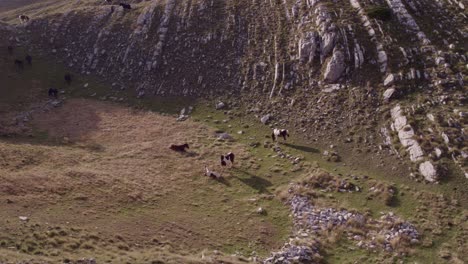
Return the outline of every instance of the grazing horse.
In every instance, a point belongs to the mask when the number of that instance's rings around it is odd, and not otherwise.
[[[32,63],[32,55],[31,57],[28,53],[25,58],[25,59],[30,66]]]
[[[229,152],[229,153],[225,155],[221,155],[221,164],[222,166],[226,166],[227,164],[226,160],[227,161],[229,161],[231,165],[232,166],[234,162],[235,156],[232,152]]]
[[[186,143],[181,145],[171,144],[169,148],[172,150],[180,152],[186,152],[186,149],[189,149],[189,145]]]
[[[24,15],[20,15],[19,18],[21,22],[21,23],[25,23],[29,22],[30,18],[28,16]]]
[[[119,5],[123,7],[123,9],[131,9],[131,5],[126,3],[120,3]]]
[[[12,55],[13,53],[13,46],[9,46],[7,47],[9,55]]]
[[[275,142],[279,136],[283,137],[284,140],[286,140],[286,137],[290,137],[289,136],[288,130],[284,129],[274,129],[271,135],[273,141]]]
[[[50,97],[54,96],[53,97],[57,98],[58,94],[58,90],[53,88],[49,88],[48,92],[48,96]]]
[[[64,78],[68,85],[70,85],[72,80],[72,76],[68,73],[64,75]]]
[[[214,171],[209,170],[207,166],[205,166],[205,176],[211,177],[211,178],[216,179],[220,179],[223,177],[220,174]]]
[[[14,63],[18,68],[18,69],[22,70],[23,68],[24,63],[23,62],[22,60],[15,59]]]

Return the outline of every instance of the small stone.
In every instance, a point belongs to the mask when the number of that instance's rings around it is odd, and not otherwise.
[[[19,216],[19,219],[22,221],[27,221],[30,219],[28,217],[24,216]]]
[[[394,74],[391,74],[387,75],[387,76],[384,81],[384,86],[388,86],[392,85],[395,81],[395,76]]]
[[[226,104],[222,102],[218,102],[216,105],[216,110],[224,109],[226,105],[224,105]]]
[[[268,114],[264,116],[259,120],[264,124],[267,124],[270,119],[271,119],[271,115],[269,114]]]
[[[266,213],[266,210],[264,208],[260,207],[256,210],[256,214],[257,213],[262,215]]]
[[[391,98],[395,91],[395,89],[394,88],[390,88],[386,90],[383,95],[384,100],[387,101]]]

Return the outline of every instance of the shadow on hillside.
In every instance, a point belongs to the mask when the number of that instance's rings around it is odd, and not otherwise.
[[[267,187],[272,186],[271,182],[267,180],[252,174],[244,170],[239,169],[237,168],[233,168],[233,170],[238,174],[243,176],[241,177],[233,176],[236,178],[240,181],[254,189],[256,189],[259,193],[263,193],[270,194],[270,193],[267,189]]]
[[[196,157],[200,155],[200,154],[193,151],[186,151],[184,152],[178,151],[175,152],[183,156],[188,157]]]
[[[228,187],[232,186],[231,185],[223,176],[222,178],[215,180],[218,182]]]
[[[286,146],[302,151],[312,153],[320,153],[320,151],[318,149],[306,146],[296,145],[295,145],[288,143],[282,143]]]

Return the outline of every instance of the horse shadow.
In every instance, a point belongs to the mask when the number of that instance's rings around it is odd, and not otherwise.
[[[183,152],[179,152],[186,157],[195,157],[199,156],[199,154],[195,152],[191,151],[187,151]]]
[[[225,179],[227,178],[222,177],[218,179],[215,180],[218,182],[228,187],[232,186],[231,185],[230,182]]]
[[[320,153],[320,151],[318,149],[306,146],[290,144],[291,143],[282,143],[286,146],[298,150],[311,153]]]
[[[243,183],[247,185],[261,193],[272,194],[268,191],[267,187],[272,186],[271,182],[267,180],[252,174],[246,171],[240,169],[234,168],[233,169],[234,171],[243,176],[248,176],[247,177],[243,177],[233,176]]]

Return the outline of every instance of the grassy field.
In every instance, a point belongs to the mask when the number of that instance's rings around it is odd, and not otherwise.
[[[414,247],[407,257],[359,249],[344,237],[323,248],[326,263],[393,263],[400,260],[406,263],[457,263],[466,258],[466,194],[453,188],[464,188],[456,181],[433,185],[417,183],[397,171],[386,170],[372,165],[358,167],[357,159],[371,160],[372,152],[363,152],[360,156],[344,155],[341,162],[328,162],[322,158],[323,148],[305,142],[294,134],[287,142],[279,145],[286,153],[303,159],[299,165],[293,165],[289,160],[280,158],[268,145],[270,129],[240,107],[225,111],[214,110],[214,103],[192,98],[156,98],[136,99],[133,90],[117,91],[95,79],[74,74],[73,82],[69,87],[62,78],[66,71],[59,65],[33,53],[33,64],[20,71],[11,63],[16,58],[23,58],[27,52],[19,47],[11,57],[4,47],[0,47],[0,83],[0,166],[0,261],[43,260],[52,262],[92,257],[101,262],[124,263],[144,263],[160,261],[164,263],[193,263],[223,259],[234,262],[247,260],[229,255],[234,254],[264,257],[281,246],[291,233],[289,210],[278,197],[292,182],[302,180],[319,167],[337,176],[349,179],[363,188],[363,192],[319,194],[316,202],[324,206],[350,208],[376,218],[383,212],[391,211],[415,223],[423,235],[422,243]],[[398,192],[388,205],[383,197],[368,190],[376,184],[393,185]],[[223,169],[218,164],[219,155],[234,150],[238,157],[235,168]],[[63,105],[56,108],[48,108],[48,87],[58,87]],[[168,144],[186,142],[192,147],[187,155],[169,151]],[[217,182],[203,176],[204,165],[222,173],[225,180]],[[181,109],[190,105],[195,109],[188,121],[177,122],[175,118]],[[233,137],[233,141],[219,141],[214,132],[228,132]],[[268,212],[262,216],[255,212],[260,206]],[[19,220],[20,215],[28,217],[28,221]],[[447,251],[451,253],[449,257],[441,258]],[[221,251],[218,256],[213,250]]]
[[[58,259],[89,254],[102,261],[146,261],[146,250],[169,246],[172,251],[199,256],[203,250],[220,250],[226,253],[240,252],[248,256],[254,251],[261,256],[278,247],[289,234],[288,210],[279,201],[270,198],[269,180],[255,175],[249,168],[256,160],[241,143],[217,141],[214,129],[193,121],[177,122],[173,116],[158,114],[138,106],[131,107],[92,99],[66,99],[62,107],[45,111],[40,107],[47,103],[46,91],[49,86],[64,88],[60,98],[82,95],[82,81],[76,81],[68,88],[62,80],[63,72],[57,67],[44,67],[39,60],[20,72],[7,63],[12,59],[4,59],[2,68],[7,69],[2,76],[1,102],[2,120],[2,128],[16,125],[9,122],[14,115],[31,107],[37,107],[25,125],[0,141],[1,200],[9,201],[2,210],[2,234],[0,238],[2,248],[17,250],[24,253]],[[235,168],[222,170],[218,164],[219,154],[234,150],[238,157]],[[224,174],[226,180],[218,182],[203,176],[204,164]],[[173,153],[168,149],[169,143],[189,143],[191,148],[188,154]],[[153,104],[160,112],[172,113],[168,106]],[[254,212],[259,207],[267,208],[269,214],[262,216]],[[22,223],[18,216],[27,216],[30,220]],[[55,229],[59,235],[49,235]],[[6,87],[16,87],[13,91]]]

